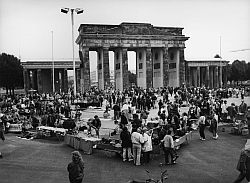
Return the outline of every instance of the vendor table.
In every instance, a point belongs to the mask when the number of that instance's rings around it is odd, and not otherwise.
[[[41,132],[39,133],[43,138],[43,136],[48,137],[52,137],[53,135],[54,134],[60,142],[61,141],[62,141],[67,131],[67,129],[61,128],[52,127],[46,126],[39,126],[36,128],[37,132]]]
[[[192,138],[192,131],[188,132],[190,133],[187,133],[183,136],[182,136],[174,141],[174,145],[175,147],[179,147],[180,145],[186,142],[188,143]]]
[[[10,124],[8,132],[22,132],[22,124]]]
[[[39,130],[51,131],[55,133],[59,132],[60,133],[64,134],[65,135],[67,131],[67,129],[61,128],[52,127],[46,126],[39,126],[38,125],[37,130],[41,131]]]
[[[81,150],[85,153],[88,154],[92,154],[93,152],[93,146],[97,144],[97,143],[101,141],[101,139],[93,137],[89,137],[84,134],[80,133],[76,135],[65,134],[64,140],[65,144],[66,144],[72,147],[77,150]]]

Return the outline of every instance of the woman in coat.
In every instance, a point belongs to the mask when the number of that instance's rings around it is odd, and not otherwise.
[[[68,165],[67,169],[69,173],[69,177],[70,183],[82,183],[82,182],[84,175],[84,162],[83,162],[81,154],[80,155],[79,151],[73,151],[72,154],[72,162],[68,164]]]

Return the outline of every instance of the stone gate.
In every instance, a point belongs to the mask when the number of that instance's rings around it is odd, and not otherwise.
[[[81,62],[80,69],[80,87],[82,92],[90,88],[90,68],[89,51],[96,51],[97,55],[98,83],[99,89],[105,89],[110,86],[109,55],[109,50],[114,52],[115,85],[115,89],[123,90],[130,86],[128,75],[128,51],[134,51],[136,54],[136,63],[137,85],[145,89],[153,87],[156,88],[164,86],[171,86],[175,87],[180,85],[185,82],[185,62],[184,57],[185,41],[190,38],[185,36],[182,33],[183,28],[171,27],[157,27],[147,23],[122,23],[118,25],[81,24],[78,30],[79,32],[76,42],[79,46],[80,58]]]

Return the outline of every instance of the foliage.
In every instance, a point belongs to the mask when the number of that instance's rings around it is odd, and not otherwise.
[[[235,60],[231,65],[229,63],[228,70],[228,80],[231,81],[237,81],[235,82],[241,81],[250,80],[250,63],[247,63],[244,61]]]
[[[13,90],[16,88],[14,87],[23,87],[23,68],[22,68],[20,60],[16,57],[15,56],[4,53],[3,53],[1,54],[0,55],[0,87],[5,87],[7,92],[8,92],[8,89]]]

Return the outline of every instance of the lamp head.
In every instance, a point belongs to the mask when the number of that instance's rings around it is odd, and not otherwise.
[[[69,10],[69,8],[63,8],[62,7],[61,12],[67,14]]]
[[[77,14],[79,14],[83,13],[84,10],[80,8],[76,8],[75,10]]]

